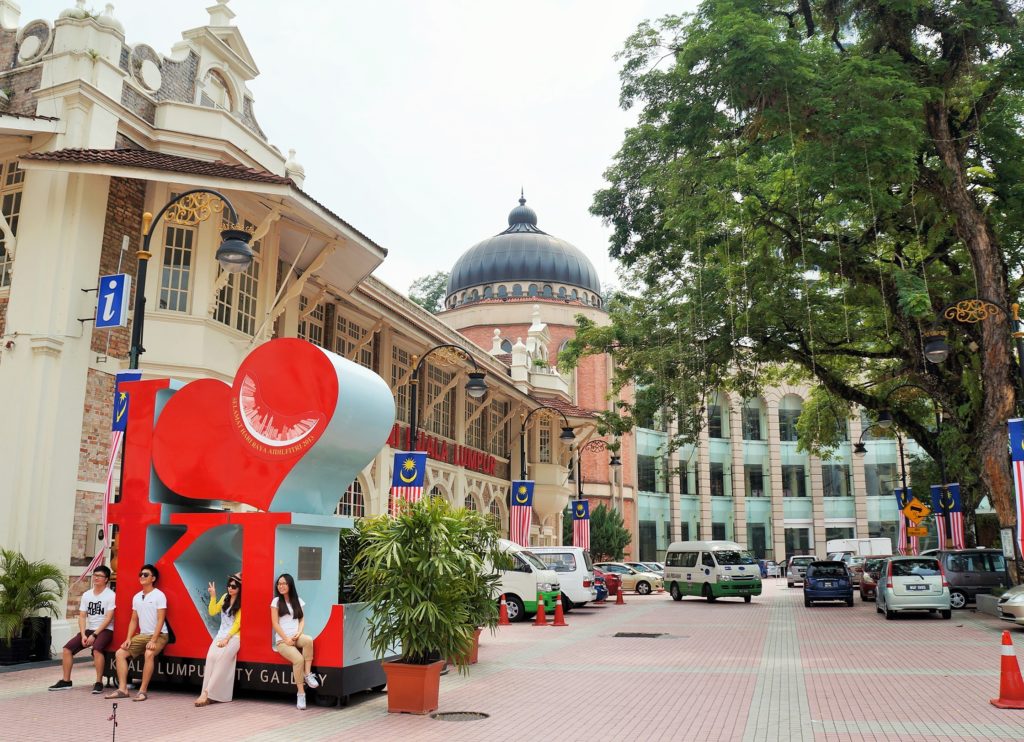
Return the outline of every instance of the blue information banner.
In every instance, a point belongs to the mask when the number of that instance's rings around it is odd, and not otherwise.
[[[131,285],[131,277],[127,274],[101,276],[98,286],[98,301],[95,327],[101,329],[126,326]]]

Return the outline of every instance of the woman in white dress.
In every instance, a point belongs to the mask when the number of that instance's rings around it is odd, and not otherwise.
[[[240,645],[240,627],[242,582],[240,572],[228,577],[227,593],[218,600],[214,581],[209,583],[208,590],[210,596],[209,615],[220,617],[220,627],[210,646],[206,660],[201,696],[195,702],[195,707],[207,706],[211,701],[226,702],[232,701],[235,676],[236,659]]]
[[[313,659],[313,639],[304,633],[305,618],[304,611],[305,602],[298,596],[293,577],[285,572],[279,576],[276,584],[275,597],[271,604],[271,621],[273,629],[274,649],[293,666],[293,676],[297,691],[297,709],[306,709],[305,687],[316,689],[320,684],[311,670]]]

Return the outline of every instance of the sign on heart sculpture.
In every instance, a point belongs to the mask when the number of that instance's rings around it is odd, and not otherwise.
[[[129,616],[137,569],[145,562],[155,563],[161,573],[158,585],[168,598],[168,618],[176,636],[158,667],[157,679],[201,683],[200,669],[216,628],[207,612],[205,586],[214,580],[222,590],[227,573],[243,571],[243,615],[238,679],[240,687],[290,689],[291,667],[272,650],[269,608],[277,575],[286,572],[295,576],[297,591],[306,603],[305,632],[314,637],[314,666],[324,681],[321,693],[346,696],[353,689],[341,671],[367,656],[344,657],[344,646],[360,646],[359,638],[344,637],[345,624],[358,632],[362,625],[338,605],[338,533],[353,520],[332,515],[347,487],[382,449],[395,419],[394,399],[386,383],[373,372],[305,341],[281,338],[258,347],[242,362],[231,385],[211,378],[182,384],[164,379],[130,382],[120,387],[130,395],[121,498],[109,511],[118,531],[118,615]],[[128,620],[117,622],[116,643],[123,641]]]

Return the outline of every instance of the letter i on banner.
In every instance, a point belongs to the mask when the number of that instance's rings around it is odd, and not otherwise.
[[[1014,481],[1014,500],[1016,513],[1017,531],[1017,548],[1024,554],[1024,419],[1008,419],[1008,426],[1011,458]]]
[[[577,500],[572,502],[573,514],[573,545],[588,550],[590,549],[589,501],[585,500]]]
[[[415,503],[421,499],[424,490],[427,454],[423,452],[396,451],[394,456],[391,492],[391,516],[397,515],[399,508],[399,500],[403,499],[411,503]]]

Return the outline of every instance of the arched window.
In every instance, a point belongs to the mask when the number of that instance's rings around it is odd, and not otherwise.
[[[500,285],[497,290],[497,294],[499,298],[507,298],[507,289],[505,285]]]
[[[522,288],[520,284],[514,284],[512,291],[512,297],[521,297],[523,292],[522,293]]]
[[[778,410],[779,424],[779,435],[780,441],[789,442],[794,442],[798,441],[797,423],[802,410],[802,400],[799,396],[792,394],[787,394],[780,401]]]
[[[474,301],[474,302],[479,300],[479,294],[477,289],[473,289],[470,295],[470,301]]]
[[[589,304],[589,294],[585,292],[584,292],[582,296],[583,296],[583,303],[585,304]]]
[[[529,284],[528,295],[530,297],[536,297],[538,294],[538,288],[536,284]]]
[[[511,353],[513,346],[510,340],[504,339],[501,343],[501,348],[504,353]]]
[[[234,110],[233,102],[229,86],[219,71],[210,69],[203,81],[200,104],[207,107],[221,109],[229,112]]]
[[[500,506],[497,498],[493,498],[490,503],[489,508],[489,513],[496,522],[500,523],[502,519],[502,515]]]
[[[577,289],[573,289],[571,294],[571,298],[578,301],[579,299],[579,293]]]
[[[493,298],[493,291],[492,287],[488,286],[483,289],[483,299],[489,299]]]
[[[431,488],[429,495],[433,500],[435,498],[443,501],[447,500],[443,491],[436,485]]]
[[[365,501],[361,486],[357,478],[348,488],[340,500],[336,508],[335,514],[338,515],[356,518],[364,517],[365,513]]]
[[[558,290],[558,298],[563,299],[567,298],[567,294],[566,289],[564,286],[560,286]]]
[[[478,506],[476,500],[472,494],[467,494],[464,501],[464,508],[469,511],[478,511]]]
[[[548,285],[544,285],[543,290],[543,298],[553,298],[553,291],[552,286]]]

